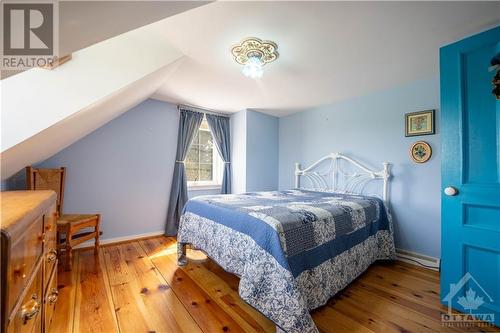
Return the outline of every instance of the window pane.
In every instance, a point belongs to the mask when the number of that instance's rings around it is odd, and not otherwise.
[[[212,145],[212,137],[211,132],[207,131],[203,131],[201,130],[197,133],[199,133],[200,139],[200,144],[205,145]]]
[[[198,132],[200,131],[196,131],[195,137],[194,138],[192,142],[193,145],[196,144],[200,143],[199,142],[199,137]]]
[[[200,147],[200,161],[198,162],[203,163],[212,164],[213,154],[213,152],[212,147],[205,145],[201,146]]]
[[[205,117],[204,118],[200,126],[200,129],[203,130],[209,130],[208,122],[207,121]]]
[[[195,137],[186,157],[185,166],[187,180],[191,182],[202,181],[207,181],[209,182],[214,180],[213,139],[205,118],[196,133]]]
[[[195,144],[193,144],[190,148],[186,157],[186,162],[198,163],[199,161],[199,145]]]
[[[200,180],[203,181],[212,181],[213,179],[213,168],[212,164],[200,164]]]
[[[212,138],[211,133],[207,131],[199,131],[200,137],[200,163],[203,163],[212,164],[213,149]]]
[[[185,168],[187,177],[187,181],[195,181],[199,180],[199,164],[197,163],[185,163]]]

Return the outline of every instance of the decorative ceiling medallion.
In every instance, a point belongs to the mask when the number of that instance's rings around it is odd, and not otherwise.
[[[263,41],[258,38],[252,37],[244,40],[238,45],[234,46],[231,51],[232,54],[236,62],[244,66],[242,71],[245,76],[252,78],[260,78],[263,74],[263,66],[267,63],[273,62],[278,58],[277,45],[271,41]]]
[[[234,57],[235,61],[242,65],[245,65],[251,57],[256,57],[260,59],[263,65],[267,63],[275,61],[279,55],[277,51],[277,46],[274,42],[270,41],[262,41],[260,38],[251,37],[242,41],[241,44],[234,46],[231,51]]]

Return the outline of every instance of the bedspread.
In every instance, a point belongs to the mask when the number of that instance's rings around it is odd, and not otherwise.
[[[185,264],[185,244],[191,244],[196,248],[202,250],[226,270],[240,276],[239,295],[248,303],[273,321],[280,330],[291,333],[318,332],[309,311],[323,305],[334,295],[346,286],[378,259],[393,259],[395,255],[391,217],[382,200],[373,197],[301,190],[260,192],[231,195],[216,195],[199,197],[189,200],[180,221],[178,237],[178,264]]]

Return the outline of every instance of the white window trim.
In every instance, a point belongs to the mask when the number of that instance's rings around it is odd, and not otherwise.
[[[222,185],[222,180],[223,164],[224,164],[214,144],[213,151],[213,174],[215,179],[211,181],[188,181],[187,184],[188,190],[201,190],[220,189]],[[212,134],[210,130],[208,131]]]
[[[188,185],[188,191],[196,191],[213,190],[221,190],[221,185],[209,184],[197,184],[193,185]]]

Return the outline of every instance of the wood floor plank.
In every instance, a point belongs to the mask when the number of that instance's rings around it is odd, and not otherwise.
[[[163,237],[162,239],[148,239],[139,242],[155,265],[172,288],[179,299],[192,315],[195,320],[202,330],[207,333],[212,332],[244,332],[243,328],[228,314],[205,292],[189,277],[189,275],[177,266],[176,261],[171,255],[175,250],[175,242],[173,244]]]
[[[383,267],[391,270],[398,273],[408,274],[431,282],[439,284],[440,279],[439,272],[434,270],[424,268],[413,265],[400,261],[393,262],[385,263],[381,263],[376,267]]]
[[[54,320],[50,327],[50,333],[64,333],[73,332],[74,316],[76,293],[76,288],[79,269],[74,269],[68,272],[64,270],[64,265],[60,265],[57,267],[58,271],[58,300],[55,307],[53,316],[56,318],[65,318],[65,320]],[[78,263],[78,252],[74,253],[72,266],[76,267]]]
[[[95,256],[92,250],[83,250],[78,253],[79,259],[76,267],[72,268],[78,270],[78,277],[76,291],[74,325],[74,332],[83,333],[119,332],[113,307],[112,299],[110,297],[109,285],[103,264],[102,256]]]
[[[189,264],[181,269],[176,264],[176,244],[173,238],[159,237],[151,239],[136,241],[103,247],[96,258],[91,251],[75,251],[72,272],[59,271],[60,298],[55,313],[56,319],[50,332],[154,332],[158,333],[183,332],[274,332],[274,324],[240,299],[237,293],[239,280],[235,275],[226,272],[217,264],[198,251],[188,251]],[[376,263],[348,287],[330,300],[327,305],[312,312],[313,319],[322,333],[429,332],[500,332],[499,328],[441,328],[440,314],[447,310],[439,303],[439,276],[437,272],[400,262],[390,263]]]
[[[362,279],[354,282],[349,286],[349,290],[354,289],[361,293],[369,295],[375,295],[379,297],[381,302],[390,302],[394,303],[403,308],[407,309],[410,311],[416,312],[427,316],[430,318],[439,319],[442,311],[437,307],[433,307],[417,302],[413,299],[409,299],[401,296],[396,292],[388,291],[383,288],[378,288],[375,286],[366,284]]]
[[[379,316],[369,311],[365,308],[363,308],[363,304],[352,304],[348,302],[343,302],[338,304],[338,306],[334,303],[328,305],[344,315],[351,318],[366,328],[367,328],[376,332],[405,332],[404,328],[400,326],[395,323],[389,318]]]
[[[345,303],[360,304],[360,303],[367,308],[369,313],[377,315],[381,317],[388,318],[401,327],[413,332],[439,332],[443,331],[441,326],[440,317],[440,312],[438,311],[431,316],[429,316],[413,310],[410,303],[410,307],[401,306],[400,304],[392,302],[374,293],[367,292],[367,290],[354,286],[343,293]]]
[[[236,287],[236,290],[223,280],[216,274],[206,268],[202,263],[190,262],[186,266],[182,268],[202,290],[212,297],[222,309],[238,322],[238,323],[245,331],[252,332],[270,332],[274,333],[276,329],[274,324],[240,298]],[[170,256],[174,256],[171,260],[175,260],[175,255]]]
[[[381,266],[376,265],[371,267],[374,268],[367,271],[367,277],[374,277],[381,278],[389,283],[394,284],[408,288],[416,288],[424,291],[431,296],[435,298],[439,299],[439,285],[434,282],[429,281],[421,279],[417,277],[412,274],[402,274],[390,269],[385,268]]]
[[[394,269],[390,267],[380,265],[376,265],[368,272],[375,275],[381,275],[387,278],[392,278],[396,280],[401,280],[400,284],[407,283],[407,286],[418,286],[422,289],[427,290],[427,292],[437,297],[439,297],[440,288],[439,283],[439,279],[435,280],[424,275],[415,273],[410,271],[406,272],[399,272]]]
[[[236,321],[248,332],[276,332],[276,325],[272,321],[268,319],[245,303],[238,295],[233,297],[230,292],[221,296],[220,299],[223,303],[219,303],[226,311],[231,314]]]
[[[353,319],[337,311],[334,307],[325,306],[312,312],[312,317],[315,323],[322,332],[329,333],[342,333],[346,332],[368,333],[372,333],[376,332],[367,327]]]
[[[202,332],[185,308],[180,302],[164,279],[136,241],[103,248],[108,273],[116,312],[121,333],[136,332]]]
[[[201,251],[188,250],[188,264],[182,268],[202,290],[212,297],[217,303],[226,312],[247,332],[276,332],[275,324],[249,305],[239,297],[238,290],[239,279],[234,275],[226,272],[219,266],[209,259]],[[176,252],[168,255],[172,261],[176,261]],[[175,244],[175,239],[169,239],[169,244]]]
[[[439,298],[439,286],[433,286],[427,283],[423,284],[421,280],[413,279],[405,275],[385,274],[380,274],[376,273],[372,270],[368,270],[363,276],[362,280],[364,284],[374,287],[382,289],[386,291],[395,293],[401,297],[411,299],[420,304],[429,306],[435,309],[441,309]]]
[[[238,292],[239,283],[239,279],[237,276],[226,271],[212,260],[204,260],[201,264],[205,269],[211,272],[216,275],[227,284],[230,288],[236,292]]]

